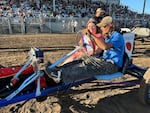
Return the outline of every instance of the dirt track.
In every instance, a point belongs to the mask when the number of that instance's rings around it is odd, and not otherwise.
[[[143,105],[139,102],[137,96],[139,85],[105,85],[99,81],[92,81],[94,82],[84,84],[78,87],[73,87],[71,90],[57,94],[54,94],[48,97],[48,99],[41,103],[36,102],[34,99],[27,102],[21,107],[16,111],[20,113],[57,113],[61,112],[62,113],[150,113],[149,106]],[[75,34],[43,34],[39,35],[0,35],[0,64],[4,66],[18,65],[22,64],[26,61],[27,51],[32,47],[36,47],[41,48],[44,52],[45,62],[49,61],[53,62],[73,49],[73,46],[76,45]],[[150,67],[150,40],[146,39],[144,43],[139,42],[141,41],[136,41],[135,46],[133,57],[133,62],[137,65],[142,66],[146,66]],[[14,113],[13,110],[17,109],[17,104],[13,104],[0,109],[1,111],[0,113]],[[130,81],[137,79],[129,75],[125,75],[124,77],[117,79],[113,81]]]

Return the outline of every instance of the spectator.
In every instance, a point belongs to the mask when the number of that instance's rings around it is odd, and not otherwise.
[[[77,26],[78,28],[78,21],[76,20],[74,20],[74,26],[73,24],[74,30],[75,33],[76,31]]]
[[[96,24],[97,24],[101,21],[104,16],[105,11],[101,8],[98,8],[96,11],[95,16],[93,18]],[[97,28],[97,32],[100,32],[101,34],[101,30]]]
[[[101,8],[98,8],[96,11],[95,16],[92,18],[94,19],[96,24],[97,24],[101,21],[104,16],[105,11]]]

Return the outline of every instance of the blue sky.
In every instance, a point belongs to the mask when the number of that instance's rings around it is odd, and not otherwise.
[[[129,7],[129,9],[131,9],[140,13],[144,12],[143,11],[143,8],[144,0],[120,0],[120,3],[123,5],[125,5]],[[150,0],[146,0],[145,11],[145,13],[150,14]],[[148,5],[149,5],[149,6],[148,7]]]

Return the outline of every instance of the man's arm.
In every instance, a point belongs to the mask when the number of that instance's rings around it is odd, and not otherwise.
[[[102,50],[106,50],[113,47],[113,45],[109,43],[105,43],[104,41],[97,38],[91,34],[91,36],[94,40],[98,47],[102,49]]]

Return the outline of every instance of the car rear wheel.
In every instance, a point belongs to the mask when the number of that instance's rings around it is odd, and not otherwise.
[[[146,81],[148,81],[143,78],[141,81],[141,82],[139,90],[139,98],[142,103],[146,105],[146,104],[150,105],[150,78],[147,83]]]

